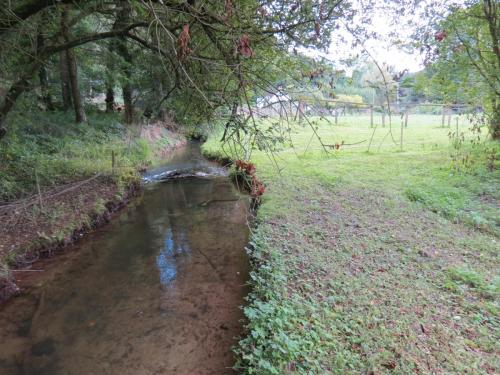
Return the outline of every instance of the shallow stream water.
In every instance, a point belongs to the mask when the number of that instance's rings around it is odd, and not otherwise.
[[[89,235],[60,256],[34,264],[31,270],[17,273],[21,285],[30,284],[22,295],[0,307],[0,374],[74,375],[109,374],[229,374],[234,361],[231,350],[241,332],[242,306],[248,272],[248,262],[244,249],[248,239],[248,198],[237,191],[222,169],[203,159],[196,144],[190,144],[177,152],[167,165],[147,173],[144,195],[105,226]],[[198,176],[157,182],[175,170]]]

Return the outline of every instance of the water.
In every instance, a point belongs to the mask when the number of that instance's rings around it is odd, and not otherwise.
[[[18,273],[29,276],[31,284],[39,284],[0,308],[0,374],[74,375],[103,374],[219,374],[232,373],[233,357],[230,349],[241,331],[242,306],[248,272],[248,262],[244,250],[248,238],[247,215],[248,199],[237,192],[221,169],[203,159],[196,145],[189,146],[178,152],[167,167],[150,172],[145,177],[148,182],[143,197],[107,226],[89,236],[69,251],[55,259],[41,262],[33,267],[46,271]],[[155,177],[166,170],[181,169],[204,173],[203,178],[187,178],[154,184]]]

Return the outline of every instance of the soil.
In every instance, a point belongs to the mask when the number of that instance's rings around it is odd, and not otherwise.
[[[10,265],[11,269],[29,269],[32,263],[41,258],[51,257],[60,250],[81,238],[86,233],[108,222],[112,214],[127,204],[130,199],[140,191],[138,183],[131,183],[123,194],[119,194],[118,186],[107,177],[100,177],[73,188],[66,186],[57,188],[45,194],[46,198],[42,200],[43,210],[37,200],[29,199],[23,204],[0,207],[0,237],[2,241],[0,245],[0,258]],[[0,283],[0,304],[20,291],[12,278],[1,278]],[[56,195],[60,190],[69,190],[62,194]]]

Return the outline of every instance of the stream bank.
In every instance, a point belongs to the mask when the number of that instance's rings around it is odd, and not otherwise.
[[[168,373],[183,374],[231,374],[234,361],[231,349],[240,333],[243,314],[240,308],[246,296],[249,264],[244,249],[248,241],[248,215],[249,197],[237,191],[224,170],[200,156],[198,145],[190,144],[176,152],[167,166],[151,170],[144,175],[146,183],[142,195],[119,214],[110,224],[98,229],[57,258],[40,260],[20,278],[21,285],[25,281],[31,285],[22,295],[10,301],[0,309],[0,373],[5,374],[144,374]],[[163,180],[172,172],[189,169],[197,176]]]
[[[140,176],[137,169],[144,169],[144,164],[157,164],[170,158],[175,150],[187,144],[184,135],[167,130],[162,123],[142,127],[139,137],[141,141],[146,142],[152,151],[152,159],[138,165],[135,171],[129,167],[116,173],[106,170],[85,180],[80,180],[43,190],[40,195],[36,194],[18,201],[0,205],[0,305],[21,292],[16,280],[21,272],[28,272],[34,262],[40,259],[52,257],[83,237],[87,233],[109,222],[113,214],[125,207],[131,199],[141,193]]]

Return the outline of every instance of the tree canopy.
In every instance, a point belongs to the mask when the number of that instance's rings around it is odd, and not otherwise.
[[[83,70],[89,82],[87,88],[107,94],[107,102],[112,102],[115,86],[121,86],[124,104],[125,121],[130,123],[137,114],[134,104],[142,103],[141,108],[147,116],[167,103],[184,123],[206,120],[222,108],[229,108],[234,115],[235,108],[247,102],[253,90],[273,90],[273,78],[282,70],[290,48],[301,45],[320,48],[328,46],[331,30],[335,29],[336,20],[348,13],[349,3],[344,1],[328,1],[312,0],[303,2],[255,0],[238,1],[176,0],[141,1],[137,0],[97,1],[40,1],[27,0],[19,2],[3,1],[0,16],[0,40],[2,51],[0,59],[0,86],[5,95],[0,107],[0,135],[5,135],[8,124],[7,116],[22,93],[40,88],[47,108],[53,105],[47,76],[59,71],[63,99],[67,90],[72,91],[77,121],[83,121],[85,117],[78,97],[82,83],[77,81]],[[232,115],[227,126],[240,126]],[[40,82],[34,79],[38,74]]]
[[[449,103],[461,102],[484,107],[487,116],[491,134],[494,139],[500,139],[500,51],[499,46],[500,24],[500,8],[498,2],[491,0],[467,1],[460,6],[452,5],[444,17],[433,22],[428,23],[426,32],[422,33],[419,44],[427,51],[428,63],[428,68],[420,84],[424,87],[423,91],[428,95],[434,95]]]

